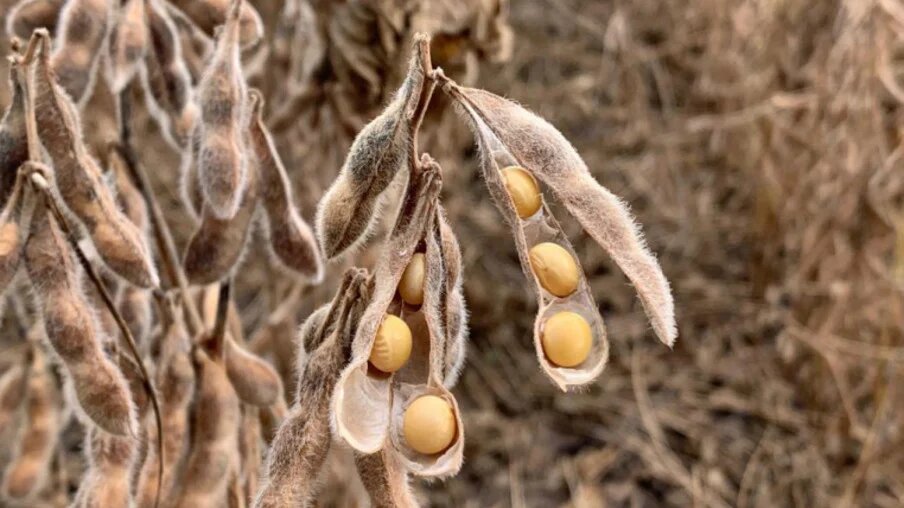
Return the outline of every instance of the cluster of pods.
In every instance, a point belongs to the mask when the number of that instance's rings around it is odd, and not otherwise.
[[[635,286],[659,338],[670,346],[677,336],[669,286],[623,203],[596,182],[571,145],[548,123],[512,102],[482,90],[461,87],[431,65],[427,36],[417,36],[405,81],[386,108],[357,135],[341,171],[318,205],[315,234],[299,215],[289,177],[264,120],[264,97],[246,83],[240,54],[262,37],[263,25],[256,9],[241,0],[21,0],[8,15],[7,31],[17,38],[9,58],[12,99],[0,126],[0,290],[7,292],[28,343],[23,361],[0,378],[0,423],[17,422],[19,433],[9,466],[4,469],[0,495],[18,502],[33,501],[49,478],[61,431],[73,413],[84,426],[86,464],[72,506],[296,506],[316,500],[319,475],[335,440],[349,445],[368,495],[379,506],[415,506],[408,477],[450,477],[462,468],[465,430],[453,391],[464,362],[468,332],[461,249],[441,204],[443,169],[430,155],[418,152],[418,131],[437,87],[447,94],[474,132],[488,191],[513,232],[520,261],[540,305],[533,331],[537,357],[544,373],[564,391],[589,383],[602,372],[609,354],[605,328],[574,250],[546,202],[556,198],[612,257]],[[386,215],[392,226],[373,269],[349,268],[343,276],[333,300],[311,314],[298,331],[295,367],[276,369],[245,340],[230,283],[256,223],[264,228],[274,264],[306,285],[322,281],[325,263],[360,248]],[[182,256],[177,256],[165,222],[136,155],[128,126],[131,93],[139,87],[162,136],[182,157],[183,202],[197,224]],[[105,114],[116,132],[98,140],[85,133],[90,104],[105,92],[116,106]],[[280,351],[273,351],[274,363],[287,362]],[[295,396],[288,407],[284,382]]]

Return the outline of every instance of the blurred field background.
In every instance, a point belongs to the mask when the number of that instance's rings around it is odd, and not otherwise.
[[[471,138],[441,96],[427,120],[420,147],[440,159],[446,171],[443,201],[462,244],[471,331],[468,360],[455,393],[465,413],[465,466],[455,479],[416,485],[420,496],[434,506],[742,506],[901,506],[904,502],[902,362],[904,358],[904,167],[901,131],[904,96],[904,3],[894,0],[513,0],[430,1],[426,0],[310,1],[308,12],[285,13],[300,3],[256,1],[271,34],[265,49],[247,56],[251,80],[268,98],[268,117],[302,202],[303,215],[311,222],[318,198],[335,176],[354,135],[395,89],[414,30],[434,34],[434,61],[456,79],[515,99],[546,118],[573,142],[601,183],[629,202],[673,286],[681,336],[672,352],[656,341],[631,286],[600,249],[560,210],[592,286],[611,339],[610,363],[598,381],[580,393],[562,394],[544,377],[536,363],[530,334],[536,305],[523,280],[512,241],[479,176]],[[272,314],[293,290],[253,251],[239,274],[237,296],[247,334],[272,333],[290,341],[293,327],[328,298],[341,266],[334,265],[324,287],[301,289],[299,303],[274,319]],[[152,175],[181,247],[193,229],[178,201],[178,156],[166,147],[146,113],[137,107],[135,119],[142,161]],[[346,459],[337,457],[326,480],[322,506],[352,506],[363,496]],[[379,243],[348,263],[372,266]]]

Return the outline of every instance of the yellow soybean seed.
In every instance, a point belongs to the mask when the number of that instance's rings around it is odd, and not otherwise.
[[[451,405],[442,398],[432,395],[426,395],[418,398],[407,407],[403,419],[403,433],[406,441],[411,448],[422,454],[437,454],[448,448],[455,438],[457,427],[455,417]]]
[[[560,312],[548,319],[545,324],[542,336],[542,347],[548,359],[557,366],[564,367],[574,367],[587,360],[592,344],[592,332],[589,324],[582,316],[573,312]]]
[[[570,252],[555,243],[547,242],[536,245],[530,249],[529,257],[532,268],[542,287],[555,296],[564,297],[573,293],[577,288],[580,278],[579,268]]]
[[[393,315],[387,315],[384,319],[377,332],[369,359],[370,363],[377,369],[383,372],[389,373],[397,371],[408,361],[412,347],[412,334],[407,324],[401,319]]]
[[[415,253],[409,262],[402,275],[398,288],[401,298],[407,303],[411,305],[421,305],[423,302],[423,292],[426,269],[425,255],[422,253]]]
[[[533,216],[540,208],[542,204],[542,199],[540,190],[538,185],[532,174],[523,168],[516,166],[505,167],[501,172],[506,188],[514,204],[519,217],[523,219]]]

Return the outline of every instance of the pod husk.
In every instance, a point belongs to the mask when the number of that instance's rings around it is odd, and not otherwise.
[[[677,336],[673,301],[669,284],[653,254],[647,248],[639,230],[625,203],[601,185],[593,178],[581,157],[561,133],[546,121],[517,104],[483,90],[464,88],[450,85],[450,91],[470,120],[470,124],[481,145],[485,167],[484,174],[488,173],[489,154],[500,148],[509,153],[512,162],[529,170],[536,178],[550,189],[555,197],[578,221],[587,232],[613,259],[633,284],[655,331],[661,341],[671,347]],[[506,196],[500,194],[500,187],[488,179],[491,192],[509,222],[515,223],[506,211],[509,207],[500,205],[509,202]]]
[[[241,1],[233,4],[224,26],[218,37],[215,49],[197,87],[197,93],[201,116],[193,135],[197,141],[193,143],[198,180],[205,204],[216,217],[223,220],[232,218],[240,207],[250,171],[244,138],[247,124],[248,105],[247,94],[238,41],[239,22],[237,8]]]
[[[148,0],[147,9],[148,26],[150,41],[143,66],[140,70],[146,105],[159,126],[167,142],[176,149],[181,151],[189,148],[191,135],[200,113],[195,101],[192,76],[184,58],[184,51],[178,30],[166,7],[158,0]]]
[[[553,242],[567,250],[577,263],[578,258],[570,242],[544,201],[540,211],[533,216],[523,220],[519,217],[502,180],[500,169],[510,165],[520,165],[535,174],[534,168],[517,160],[468,102],[460,102],[469,119],[480,149],[482,170],[486,184],[495,203],[512,230],[522,268],[535,293],[539,307],[534,327],[534,342],[537,359],[546,375],[563,391],[589,383],[598,377],[605,367],[610,352],[604,324],[582,269],[578,288],[569,296],[559,298],[542,288],[531,267],[529,253],[530,247],[543,242]],[[592,332],[592,346],[588,358],[577,367],[565,368],[552,364],[545,355],[541,342],[543,325],[548,317],[561,310],[568,310],[578,313],[587,320]]]
[[[37,32],[39,51],[27,80],[28,102],[33,110],[40,140],[53,162],[55,186],[67,206],[85,227],[102,260],[114,272],[139,287],[157,287],[159,279],[148,248],[140,232],[117,207],[113,195],[102,179],[102,172],[96,160],[89,154],[81,134],[79,115],[73,103],[57,83],[49,61],[50,38],[46,33]]]
[[[304,362],[299,368],[297,399],[273,439],[267,461],[267,470],[255,503],[257,508],[279,508],[287,506],[307,506],[315,494],[319,475],[330,449],[332,438],[329,428],[330,399],[340,372],[349,359],[352,342],[364,311],[370,300],[373,286],[368,271],[354,268],[347,271],[332,303],[314,314],[317,322],[304,324],[301,332],[308,335],[301,340],[311,347],[303,358]]]
[[[52,32],[56,30],[56,25],[65,0],[21,0],[9,10],[6,20],[6,30],[9,37],[18,37],[24,40],[30,37],[34,29],[43,27]]]
[[[28,157],[27,136],[25,124],[25,93],[19,65],[12,58],[9,63],[9,83],[11,95],[10,102],[0,124],[0,206],[5,205],[12,193],[17,177],[18,170],[21,165]]]
[[[441,186],[441,177],[438,166],[427,165],[412,175],[395,227],[387,240],[386,254],[379,261],[374,273],[375,283],[374,296],[363,316],[354,341],[351,361],[342,373],[333,398],[333,426],[338,437],[360,453],[374,453],[382,448],[388,435],[392,394],[392,377],[381,373],[369,372],[369,358],[377,330],[394,301],[398,306],[397,287],[401,276],[422,239],[425,230],[434,217],[438,196]]]
[[[138,71],[145,56],[149,43],[149,35],[146,20],[146,0],[126,0],[119,10],[114,28],[110,36],[109,77],[111,91],[115,93],[122,91],[131,81]]]
[[[225,364],[226,372],[239,398],[245,403],[259,407],[264,407],[272,405],[281,397],[283,392],[282,383],[279,375],[271,365],[259,357],[246,350],[227,335],[225,342]]]
[[[214,35],[216,28],[225,22],[231,5],[236,0],[172,0],[173,5],[179,9],[199,27],[209,35]],[[242,47],[247,47],[255,44],[264,36],[264,26],[260,15],[251,3],[246,1],[242,3],[239,18],[239,40]]]
[[[53,71],[58,84],[76,104],[82,105],[90,96],[98,73],[98,69],[101,59],[106,52],[104,48],[111,28],[116,1],[112,0],[67,0],[61,9],[55,31],[56,47],[51,58]]]
[[[299,274],[315,283],[321,282],[323,275],[323,265],[319,247],[310,226],[301,218],[295,203],[292,187],[285,168],[262,116],[263,98],[259,91],[251,89],[251,120],[248,139],[250,146],[256,157],[257,169],[261,184],[260,201],[267,217],[267,230],[273,257],[292,272]]]
[[[441,208],[436,208],[424,236],[426,263],[426,275],[424,283],[424,302],[418,311],[405,317],[411,328],[415,343],[411,357],[405,367],[399,370],[394,377],[389,439],[402,465],[410,472],[418,476],[445,477],[455,475],[462,465],[464,444],[463,424],[457,402],[443,381],[448,366],[447,353],[452,340],[458,333],[449,329],[449,313],[456,310],[452,304],[456,290],[460,288],[458,277],[460,269],[460,254],[457,243],[447,226],[443,235],[443,213]],[[441,453],[428,455],[417,452],[409,447],[403,435],[403,420],[405,409],[417,398],[426,395],[436,395],[447,401],[453,409],[457,429],[455,438],[448,448]]]
[[[188,244],[184,257],[184,267],[189,281],[194,284],[209,284],[221,280],[230,274],[240,261],[245,250],[257,208],[256,206],[260,188],[260,181],[255,171],[250,171],[240,207],[232,217],[227,219],[220,218],[206,203],[202,209],[201,222]]]
[[[406,79],[382,113],[363,128],[354,141],[339,175],[321,199],[317,209],[316,228],[320,244],[327,259],[332,259],[362,244],[379,219],[386,191],[406,164],[412,151],[410,118],[413,114],[422,91],[426,69],[422,68],[420,54],[421,46],[416,43]]]

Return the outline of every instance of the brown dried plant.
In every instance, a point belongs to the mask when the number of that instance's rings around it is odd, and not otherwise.
[[[318,476],[329,451],[332,437],[329,428],[329,408],[333,390],[342,368],[348,361],[359,320],[371,298],[372,280],[366,270],[350,269],[346,273],[332,302],[311,315],[299,331],[298,385],[296,400],[274,438],[268,453],[266,468],[254,505],[258,508],[308,505],[317,493]]]

